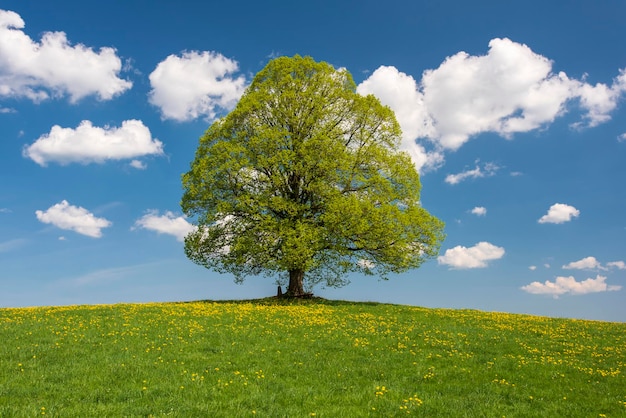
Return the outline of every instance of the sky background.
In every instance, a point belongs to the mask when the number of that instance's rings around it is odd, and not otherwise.
[[[231,110],[255,74],[276,56],[300,54],[350,70],[361,94],[373,94],[394,110],[403,130],[402,149],[410,153],[422,177],[422,204],[446,223],[446,236],[439,257],[385,282],[355,273],[348,286],[338,289],[314,288],[315,294],[332,299],[365,300],[445,308],[463,308],[626,322],[626,192],[626,46],[626,1],[513,2],[491,1],[319,1],[314,3],[286,1],[217,2],[133,0],[103,2],[4,0],[0,4],[0,307],[217,299],[260,298],[277,292],[272,278],[250,278],[242,285],[233,284],[232,277],[206,270],[185,259],[182,238],[193,227],[180,211],[181,174],[188,170],[200,137],[214,119]]]

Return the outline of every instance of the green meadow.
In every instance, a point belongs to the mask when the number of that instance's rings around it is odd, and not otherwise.
[[[550,318],[466,310],[428,309],[396,305],[318,300],[265,300],[252,301],[106,305],[5,309],[0,310],[0,417],[311,417],[416,416],[435,417],[626,417],[626,324]]]

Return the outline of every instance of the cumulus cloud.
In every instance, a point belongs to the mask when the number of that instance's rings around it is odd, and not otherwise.
[[[424,103],[424,96],[420,90],[418,84],[412,76],[403,73],[391,66],[381,66],[357,87],[357,91],[362,95],[373,94],[381,101],[394,109],[397,120],[401,124],[404,137],[410,139],[434,136],[436,132],[434,122],[428,113]]]
[[[61,229],[74,231],[80,234],[95,238],[99,238],[103,235],[101,229],[111,226],[111,222],[104,218],[98,218],[84,208],[71,205],[65,199],[63,201],[50,207],[45,211],[37,210],[36,213],[37,218],[40,222],[53,225]]]
[[[624,133],[618,136],[618,142],[625,142],[626,140],[626,133]]]
[[[611,86],[602,83],[598,83],[593,86],[584,82],[577,82],[576,92],[579,98],[581,107],[588,112],[584,116],[584,122],[578,122],[571,125],[574,127],[594,127],[611,119],[610,114],[616,107],[621,96],[626,90],[626,68],[619,71],[620,75],[614,79]]]
[[[449,184],[457,184],[469,178],[475,178],[490,177],[494,175],[500,167],[492,163],[485,163],[482,170],[478,164],[474,169],[464,171],[460,173],[446,175],[445,182]]]
[[[184,241],[185,236],[194,231],[196,227],[189,223],[184,216],[177,216],[173,213],[167,210],[163,215],[159,215],[159,212],[155,210],[151,210],[136,221],[134,227],[130,229],[140,228],[155,231],[160,234],[166,234],[174,236],[179,241]]]
[[[565,101],[571,97],[572,83],[564,73],[552,74],[552,63],[546,58],[533,52],[528,46],[505,39],[492,39],[489,44],[489,52],[482,56],[472,56],[462,51],[446,59],[437,69],[425,71],[422,78],[422,86],[429,112],[436,121],[438,139],[445,148],[456,150],[473,135],[483,132],[495,132],[507,137],[516,132],[530,131],[552,121],[562,112]]]
[[[71,45],[64,32],[45,32],[39,42],[33,40],[21,30],[26,26],[24,20],[14,11],[0,10],[0,97],[24,97],[37,102],[53,97],[69,96],[71,103],[90,95],[95,95],[101,100],[108,100],[130,88],[133,83],[118,76],[122,68],[122,62],[112,47],[102,47],[96,52],[91,48],[81,44]]]
[[[487,242],[480,242],[472,247],[457,246],[451,249],[446,250],[444,255],[438,257],[438,263],[457,269],[482,268],[487,267],[488,261],[494,260],[502,258],[505,253],[504,248],[496,246]]]
[[[574,207],[566,204],[556,203],[550,207],[547,214],[541,217],[538,221],[540,223],[553,223],[558,224],[570,221],[573,217],[579,217],[580,211]]]
[[[576,127],[595,126],[608,120],[619,99],[626,89],[626,69],[622,70],[610,86],[603,84],[590,85],[583,80],[570,79],[564,72],[554,73],[549,59],[532,51],[528,46],[506,39],[491,39],[487,54],[475,56],[460,52],[446,58],[438,68],[424,71],[419,81],[393,67],[381,66],[357,87],[361,94],[373,94],[393,109],[404,132],[404,142],[406,147],[415,151],[414,159],[418,168],[432,162],[428,155],[439,165],[443,159],[443,151],[458,149],[473,136],[486,132],[493,132],[507,138],[518,132],[528,132],[548,125],[567,111],[569,102],[576,101],[584,113]],[[434,145],[434,150],[427,154],[424,147],[428,144]]]
[[[206,51],[202,52],[191,51],[185,52],[181,56],[171,55],[159,63],[155,69],[149,76],[152,89],[149,94],[149,102],[159,108],[163,119],[171,119],[179,121],[188,121],[203,116],[209,119],[214,119],[219,110],[229,110],[233,108],[245,90],[246,84],[245,76],[235,76],[238,69],[238,63],[218,53]]]
[[[601,292],[614,291],[619,291],[623,287],[615,285],[607,285],[606,281],[606,277],[597,275],[595,279],[589,278],[578,283],[573,276],[564,277],[557,277],[554,282],[548,281],[541,283],[536,281],[520,288],[530,294],[542,294],[551,295],[557,298],[561,295],[567,294],[578,295]]]
[[[626,263],[623,261],[618,261],[608,262],[604,267],[594,256],[590,256],[574,262],[572,262],[562,266],[563,269],[596,270],[594,269],[603,270],[608,270],[611,268],[626,269]]]
[[[625,270],[626,268],[626,263],[623,261],[612,261],[614,262],[609,262],[605,265],[609,268],[616,268],[620,270]]]
[[[474,207],[471,211],[472,214],[479,216],[485,216],[487,212],[487,209],[484,207]]]
[[[96,127],[89,121],[82,121],[76,129],[70,128],[63,128],[57,125],[53,126],[49,133],[43,135],[32,144],[24,148],[23,155],[31,159],[41,166],[45,166],[50,162],[55,162],[62,165],[73,163],[87,164],[92,163],[102,163],[109,160],[129,159],[149,155],[163,155],[163,144],[157,139],[153,139],[148,128],[140,120],[127,120],[122,123],[121,127]]]
[[[399,71],[394,67],[388,66],[381,66],[367,79],[357,86],[357,93],[364,95],[372,94],[377,97],[380,101],[394,110],[395,115],[402,129],[402,135],[401,149],[409,153],[418,170],[426,170],[435,168],[443,162],[443,153],[436,149],[427,151],[425,144],[417,143],[415,139],[425,137],[429,138],[437,136],[434,126],[434,122],[428,113],[424,102],[424,98],[414,78]]]
[[[534,271],[538,268],[534,265],[530,265],[532,266],[529,266],[529,269],[532,271]]]
[[[563,269],[578,269],[582,270],[587,269],[598,269],[602,267],[599,261],[593,256],[589,256],[577,261],[568,263],[568,264],[562,266]]]
[[[616,102],[620,92],[610,88],[605,84],[598,84],[594,86],[581,83],[579,89],[581,106],[589,110],[585,118],[588,126],[593,127],[610,120],[609,112],[616,106]],[[586,125],[582,122],[575,122],[572,126],[577,127]]]
[[[147,168],[147,164],[139,160],[133,160],[128,164],[132,167],[139,170],[144,170]]]

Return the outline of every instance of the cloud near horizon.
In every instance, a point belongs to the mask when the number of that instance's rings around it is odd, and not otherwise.
[[[98,52],[82,44],[71,45],[64,32],[44,32],[40,42],[33,41],[23,30],[26,22],[14,11],[0,10],[0,97],[28,98],[36,103],[54,97],[69,96],[70,102],[75,103],[86,96],[95,95],[100,100],[109,100],[132,87],[132,82],[122,79],[118,76],[122,69],[122,62],[112,47],[101,47]]]
[[[504,256],[505,252],[504,248],[496,246],[487,242],[480,242],[472,247],[457,246],[447,250],[443,256],[439,256],[437,260],[439,264],[447,265],[454,269],[461,269],[482,268],[487,267],[489,261],[500,259]]]
[[[94,238],[100,238],[102,235],[102,229],[111,226],[111,222],[104,218],[99,218],[95,216],[85,208],[70,205],[67,199],[50,207],[45,211],[37,210],[36,213],[37,218],[40,222],[53,225],[61,229],[69,230]]]
[[[110,160],[132,159],[143,156],[152,155],[163,155],[163,143],[157,139],[153,139],[149,130],[140,120],[129,120],[122,122],[121,127],[97,127],[87,120],[83,120],[77,128],[66,128],[56,125],[51,128],[50,132],[41,136],[32,144],[24,148],[23,155],[40,165],[45,167],[48,163],[53,162],[63,165],[74,163],[84,164],[101,163]],[[136,168],[146,168],[137,160],[130,164]]]
[[[419,81],[391,66],[381,66],[359,85],[357,91],[362,94],[373,94],[394,111],[403,130],[403,148],[410,152],[418,170],[426,170],[441,165],[445,151],[457,150],[472,137],[481,133],[494,132],[507,139],[516,133],[527,132],[547,126],[568,111],[568,104],[574,100],[582,111],[581,120],[572,126],[577,128],[592,127],[607,121],[626,89],[626,69],[621,69],[611,85],[599,83],[594,85],[568,77],[565,72],[553,73],[553,61],[532,51],[529,47],[506,38],[495,38],[490,41],[487,55],[473,56],[461,51],[446,58],[438,68],[424,71]]]
[[[602,292],[615,291],[621,290],[622,286],[616,285],[606,285],[606,277],[597,275],[595,279],[589,278],[578,283],[573,276],[563,277],[559,275],[554,282],[548,281],[541,283],[536,281],[520,288],[530,294],[541,294],[550,295],[556,298],[564,294],[579,295]]]
[[[183,242],[186,235],[196,230],[196,227],[188,222],[184,216],[176,216],[173,212],[167,211],[161,216],[157,210],[149,210],[146,214],[137,220],[131,230],[139,228],[155,231],[160,234],[165,234],[174,236],[179,242]]]
[[[608,262],[604,267],[594,256],[589,256],[577,261],[568,263],[568,264],[562,266],[563,269],[593,270],[602,270],[606,271],[612,268],[616,268],[620,270],[626,269],[626,263],[623,261],[618,261]]]

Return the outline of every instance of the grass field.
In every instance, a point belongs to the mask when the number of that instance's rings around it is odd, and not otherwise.
[[[0,417],[30,417],[41,416],[78,417],[168,416],[183,417],[359,417],[364,416],[485,417],[626,417],[626,324],[570,320],[462,310],[437,310],[394,305],[316,300],[286,301],[267,300],[240,302],[206,302],[80,306],[15,309],[0,309]]]

